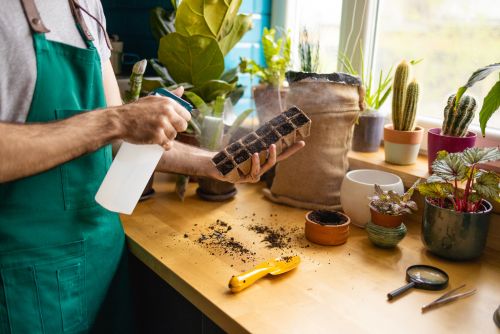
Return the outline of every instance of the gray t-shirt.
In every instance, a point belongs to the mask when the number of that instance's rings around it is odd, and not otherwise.
[[[28,114],[36,83],[36,59],[33,44],[32,34],[21,4],[21,0],[2,0],[0,12],[0,121],[9,122],[25,122]],[[67,0],[35,0],[38,9],[43,22],[50,32],[46,34],[47,39],[60,42],[82,48],[86,47],[85,43],[77,29]],[[110,58],[110,51],[106,44],[104,34],[94,19],[83,13],[84,18],[94,38],[94,43],[100,55],[102,64]],[[79,0],[80,5],[86,9],[105,26],[105,18],[100,0]]]

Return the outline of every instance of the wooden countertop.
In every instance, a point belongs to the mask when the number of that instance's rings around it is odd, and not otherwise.
[[[452,262],[440,259],[425,251],[420,240],[419,225],[416,221],[408,223],[409,234],[395,250],[385,250],[373,246],[362,229],[352,226],[347,244],[334,247],[325,247],[309,243],[303,235],[304,215],[307,211],[274,204],[264,199],[261,193],[262,185],[238,185],[239,192],[234,200],[223,203],[211,203],[200,200],[195,194],[196,184],[189,185],[185,202],[181,203],[173,193],[174,185],[157,176],[156,196],[139,204],[132,216],[121,216],[131,252],[227,332],[278,333],[473,333],[500,333],[492,319],[493,313],[500,304],[500,253],[489,248],[479,260],[468,262]],[[293,272],[271,278],[264,278],[249,288],[237,294],[230,293],[226,285],[232,275],[248,269],[262,260],[283,254],[299,254],[303,261]],[[430,264],[445,270],[450,275],[450,286],[444,291],[415,290],[391,303],[386,300],[386,293],[405,284],[405,271],[408,266],[419,263]],[[224,236],[241,244],[256,255],[239,256],[218,247],[205,245],[209,240],[198,241],[201,235],[209,236],[218,219],[232,227]],[[477,288],[478,292],[472,296],[421,315],[420,307],[465,282],[467,289]],[[266,225],[276,230],[282,226],[290,240],[288,249],[267,249],[262,235],[248,229],[253,224]]]

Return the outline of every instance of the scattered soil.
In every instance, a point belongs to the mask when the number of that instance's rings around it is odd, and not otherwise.
[[[271,248],[288,249],[292,248],[291,242],[293,237],[299,229],[298,228],[294,228],[288,231],[284,227],[280,227],[276,229],[270,227],[265,225],[253,225],[249,225],[248,229],[255,232],[260,235],[263,235],[263,238],[261,242],[267,242],[267,248]]]
[[[244,263],[254,259],[255,253],[251,251],[233,237],[228,236],[227,233],[233,228],[227,223],[219,219],[208,227],[209,231],[206,233],[202,233],[197,240],[198,243],[210,248],[212,250],[211,255],[215,255],[216,251],[221,254],[227,254],[234,258],[238,258]]]
[[[318,210],[314,211],[308,216],[310,220],[321,225],[340,225],[346,223],[347,221],[346,217],[339,213],[334,211],[322,210]]]

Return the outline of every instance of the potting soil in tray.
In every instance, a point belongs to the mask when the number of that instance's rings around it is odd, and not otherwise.
[[[286,147],[291,145],[295,142],[309,135],[311,120],[298,108],[294,106],[264,124],[254,132],[247,135],[243,138],[229,145],[224,149],[213,157],[212,161],[220,173],[230,179],[236,179],[241,174],[245,175],[249,173],[251,164],[251,154],[266,152],[272,144],[276,144],[279,153],[282,147]]]
[[[340,225],[346,223],[347,221],[346,217],[334,211],[322,210],[318,210],[311,212],[308,216],[308,218],[312,221],[321,225]]]

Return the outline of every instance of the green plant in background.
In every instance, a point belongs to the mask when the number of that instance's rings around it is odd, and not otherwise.
[[[482,135],[485,136],[485,131],[487,123],[495,111],[497,111],[500,107],[500,80],[498,80],[489,91],[483,101],[482,107],[479,113],[479,118]],[[461,98],[468,88],[472,87],[476,83],[484,79],[492,73],[500,69],[500,63],[494,63],[476,70],[469,78],[466,84],[458,89],[456,94],[457,98],[453,112],[457,114],[459,107],[459,100],[461,103]]]
[[[339,57],[339,61],[343,66],[347,73],[361,77],[362,84],[365,88],[365,102],[369,109],[375,110],[379,110],[390,94],[392,90],[392,79],[393,81],[392,73],[393,69],[392,66],[386,74],[381,69],[378,77],[378,81],[374,82],[372,71],[365,68],[363,52],[360,48],[361,56],[361,74],[355,69],[350,58],[345,54],[341,54]]]
[[[275,87],[281,87],[285,79],[286,72],[290,65],[291,57],[291,40],[289,32],[284,32],[282,37],[276,39],[276,30],[272,28],[270,29],[264,28],[262,39],[262,45],[265,62],[265,66],[261,66],[251,59],[243,58],[240,59],[240,72],[244,73],[248,73],[259,78],[261,83],[269,84]]]
[[[136,62],[133,67],[131,75],[129,79],[129,90],[125,91],[124,102],[129,103],[135,101],[139,99],[143,81],[143,76],[145,72],[147,65],[147,60],[143,59],[143,60]]]
[[[442,208],[446,208],[454,210],[458,212],[477,212],[481,210],[481,201],[484,199],[500,202],[500,186],[499,188],[500,177],[496,172],[479,169],[478,165],[488,162],[500,160],[500,151],[497,147],[483,148],[476,147],[467,149],[460,153],[448,153],[445,151],[440,151],[436,160],[433,162],[432,169],[434,173],[428,178],[426,182],[419,185],[418,189],[421,194],[429,199],[431,203]],[[459,189],[459,183],[465,183],[465,189]]]
[[[444,110],[444,119],[441,133],[444,135],[462,137],[466,135],[468,131],[468,127],[473,120],[477,106],[476,101],[472,96],[467,95],[463,95],[457,108],[456,113],[452,111],[455,106],[455,99],[456,95],[452,94],[448,99],[447,104]]]
[[[419,85],[415,79],[408,84],[408,80],[411,68],[411,65],[418,63],[414,61],[410,62],[403,60],[397,67],[396,69],[393,86],[392,115],[393,125],[395,130],[404,131],[411,131],[414,129],[416,116],[419,92]]]
[[[176,8],[174,31],[172,31],[171,20],[172,16],[164,11],[157,8],[152,10],[151,19],[153,35],[159,37],[158,61],[152,60],[150,65],[162,79],[147,83],[147,89],[153,89],[160,86],[170,88],[176,85],[182,85],[199,96],[205,101],[211,102],[221,95],[227,96],[236,93],[231,97],[233,101],[242,95],[243,87],[237,84],[238,79],[235,70],[231,70],[224,73],[224,57],[241,39],[246,32],[252,28],[252,20],[250,15],[238,13],[242,0],[214,0],[210,1],[196,0],[183,0]]]
[[[311,72],[318,73],[320,64],[319,59],[319,54],[320,46],[319,41],[313,42],[310,39],[308,31],[306,27],[304,27],[301,34],[299,42],[299,52],[301,71],[306,72]]]
[[[402,195],[392,190],[385,191],[377,184],[374,185],[375,189],[375,194],[369,197],[371,206],[381,213],[389,215],[395,215],[410,214],[418,209],[417,204],[411,199],[416,188],[420,181],[421,180],[417,180],[413,186],[409,188],[407,192]]]

